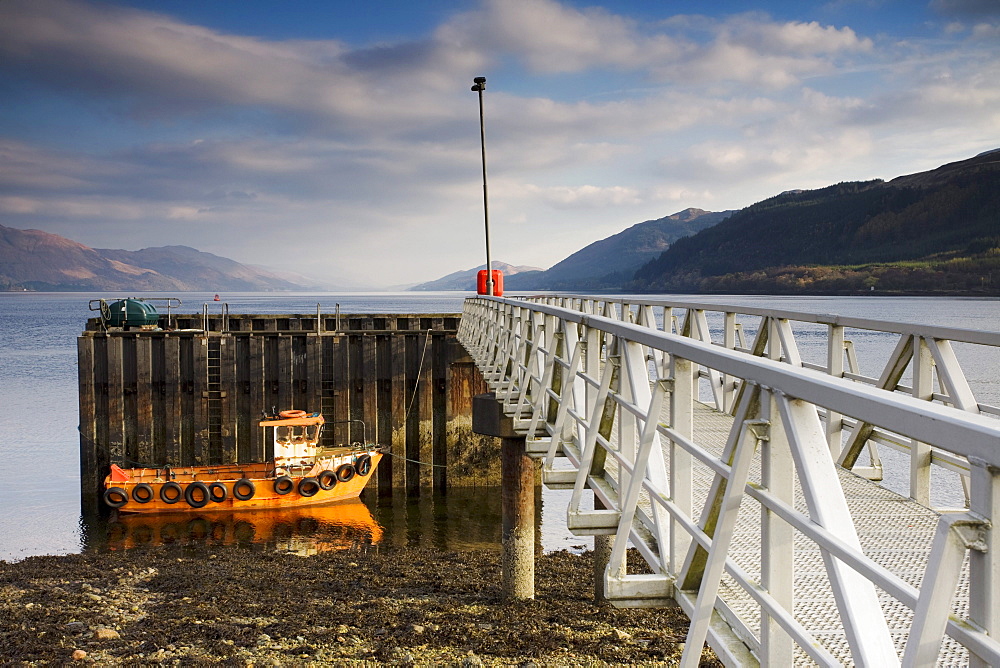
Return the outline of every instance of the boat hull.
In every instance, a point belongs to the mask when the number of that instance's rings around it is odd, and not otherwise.
[[[104,501],[120,513],[217,512],[315,506],[357,497],[374,474],[383,455],[379,448],[336,454],[319,458],[313,467],[285,471],[269,462],[240,465],[200,466],[157,469],[143,468],[113,470],[104,483]],[[359,470],[353,466],[362,462],[365,457],[369,461]],[[351,465],[350,473],[344,466]]]

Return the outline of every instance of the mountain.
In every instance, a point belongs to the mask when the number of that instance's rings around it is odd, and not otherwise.
[[[740,291],[787,292],[817,290],[838,291],[873,288],[907,290],[939,290],[960,291],[986,286],[994,263],[1000,266],[1000,153],[990,152],[928,171],[886,181],[846,182],[816,190],[789,191],[741,210],[717,225],[680,240],[636,273],[636,280],[626,289],[661,292]],[[835,272],[816,270],[820,267],[841,267]]]
[[[504,271],[504,290],[571,290],[614,289],[631,280],[636,269],[661,253],[675,241],[717,223],[734,212],[710,212],[694,208],[689,209],[658,219],[638,223],[619,233],[593,243],[574,253],[547,270],[494,262],[494,268]],[[481,266],[475,269],[456,272],[439,279],[410,288],[414,290],[475,290],[477,271],[485,267]]]
[[[414,291],[475,291],[477,287],[477,281],[478,271],[485,269],[485,264],[472,269],[454,272],[436,280],[420,284],[409,288]],[[506,289],[508,277],[524,272],[534,273],[541,271],[538,267],[516,266],[498,261],[492,261],[493,269],[502,271]]]
[[[76,291],[95,290],[168,291],[261,291],[302,289],[299,285],[270,272],[246,266],[232,260],[183,246],[170,246],[132,251],[91,248],[58,235],[36,230],[21,230],[0,225],[0,290]]]
[[[616,289],[631,280],[636,270],[668,248],[679,239],[711,226],[731,215],[733,211],[713,212],[689,208],[671,215],[635,224],[623,231],[593,243],[574,253],[545,271],[520,274],[509,281],[505,275],[505,289],[538,290],[575,290]]]

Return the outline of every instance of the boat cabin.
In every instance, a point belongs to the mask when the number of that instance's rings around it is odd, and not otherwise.
[[[282,411],[277,417],[262,419],[259,424],[266,430],[271,428],[273,436],[274,463],[276,467],[310,467],[314,464],[322,428],[325,421],[320,413],[307,413],[303,410]]]

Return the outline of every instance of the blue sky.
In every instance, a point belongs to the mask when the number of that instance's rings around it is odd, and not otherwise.
[[[0,225],[58,233],[90,246],[132,249],[180,243],[245,262],[292,269],[330,284],[381,287],[423,281],[484,262],[478,100],[470,88],[474,76],[488,77],[485,97],[493,259],[546,268],[584,246],[639,222],[694,207],[715,211],[740,208],[789,189],[820,187],[844,180],[889,179],[1000,147],[1000,0],[832,0],[828,2],[558,2],[554,0],[431,0],[420,2],[117,0],[1,0],[0,16]]]

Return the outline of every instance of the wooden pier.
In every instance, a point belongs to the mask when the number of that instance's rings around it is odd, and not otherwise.
[[[471,397],[487,389],[472,360],[456,340],[459,314],[269,315],[194,315],[172,315],[162,330],[105,330],[97,318],[89,320],[78,342],[82,498],[85,510],[96,510],[100,483],[112,462],[123,466],[243,463],[271,457],[258,422],[264,410],[304,409],[322,412],[328,423],[324,433],[324,446],[364,440],[390,446],[394,456],[385,458],[377,473],[377,490],[383,495],[404,491],[410,495],[454,485],[497,483],[500,475],[495,445],[471,431]]]

